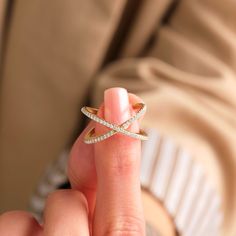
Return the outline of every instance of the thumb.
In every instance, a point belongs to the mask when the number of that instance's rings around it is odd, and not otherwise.
[[[99,143],[95,144],[95,164],[97,172],[97,179],[98,183],[97,188],[97,197],[93,231],[94,229],[94,235],[111,235],[115,234],[122,235],[145,235],[144,219],[143,215],[139,174],[141,150],[141,144],[140,140],[134,139],[119,133]],[[104,98],[104,103],[103,112],[100,108],[100,116],[102,116],[108,121],[119,125],[131,117],[132,112],[127,91],[122,88],[112,88],[105,91]],[[108,129],[98,124],[96,124],[96,134],[106,133]],[[134,122],[129,129],[133,132],[139,132],[139,127],[138,122]]]

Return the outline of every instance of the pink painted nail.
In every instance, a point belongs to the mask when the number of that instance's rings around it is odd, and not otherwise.
[[[128,119],[130,118],[130,114],[129,99],[127,90],[123,88],[110,88],[106,90],[105,89],[104,98],[104,115],[106,120],[108,121],[116,124],[120,124],[124,122]]]

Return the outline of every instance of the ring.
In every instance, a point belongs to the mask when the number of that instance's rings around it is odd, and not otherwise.
[[[97,116],[98,109],[90,107],[84,107],[81,109],[82,113],[86,115],[89,118],[95,121],[96,122],[101,124],[111,129],[111,130],[104,134],[96,136],[95,133],[95,128],[93,128],[85,135],[84,142],[88,144],[96,143],[104,140],[112,136],[117,133],[121,133],[127,136],[138,139],[143,140],[147,140],[148,138],[146,133],[142,130],[141,129],[139,133],[134,133],[130,131],[126,130],[133,122],[141,117],[146,111],[146,105],[142,103],[138,103],[134,105],[133,104],[133,109],[138,109],[137,113],[129,119],[120,125],[113,124]]]

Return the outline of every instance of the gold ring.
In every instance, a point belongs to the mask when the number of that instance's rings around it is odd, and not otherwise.
[[[84,142],[88,144],[96,143],[104,140],[112,136],[117,133],[121,133],[130,137],[142,140],[147,140],[148,138],[146,133],[142,130],[141,129],[139,133],[134,133],[130,131],[126,130],[133,122],[141,117],[146,111],[146,105],[142,103],[137,103],[132,106],[134,110],[138,110],[136,114],[126,121],[120,125],[113,124],[97,116],[98,109],[90,107],[84,107],[81,109],[82,113],[86,115],[88,117],[96,122],[101,124],[111,129],[111,130],[104,134],[96,136],[95,133],[95,128],[93,128],[85,135]]]

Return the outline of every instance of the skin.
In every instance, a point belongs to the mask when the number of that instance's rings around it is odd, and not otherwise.
[[[117,134],[102,142],[91,145],[84,144],[83,138],[90,128],[95,126],[97,135],[108,131],[108,129],[96,123],[91,122],[78,138],[72,148],[68,164],[68,175],[72,188],[69,190],[60,190],[52,193],[47,199],[44,214],[43,224],[41,226],[29,213],[20,211],[8,212],[0,216],[0,235],[15,236],[31,236],[33,235],[40,236],[91,235],[97,236],[108,235],[136,235],[140,236],[145,235],[145,228],[139,176],[141,149],[141,141],[119,134]],[[128,94],[126,90],[121,88],[112,88],[105,91],[104,96],[104,104],[101,105],[98,115],[113,123],[120,124],[135,114],[130,105],[143,101],[133,94]],[[134,132],[138,132],[139,128],[137,120],[128,129]]]

